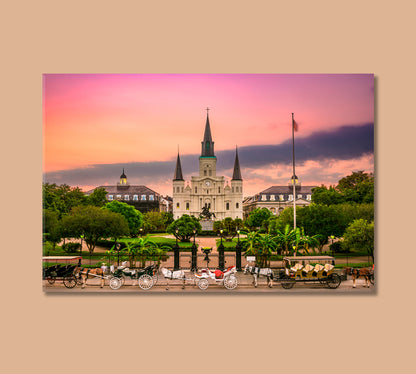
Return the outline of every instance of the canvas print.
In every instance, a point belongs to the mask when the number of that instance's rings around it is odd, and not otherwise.
[[[374,195],[374,74],[43,74],[43,196],[42,285],[46,293],[135,293],[144,295],[152,293],[235,294],[249,293],[268,294],[375,294]]]

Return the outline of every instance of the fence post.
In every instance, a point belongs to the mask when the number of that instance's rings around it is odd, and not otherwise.
[[[219,258],[219,269],[223,271],[225,267],[224,254],[224,247],[222,243],[221,243],[218,248]]]
[[[179,256],[180,252],[179,250],[179,246],[176,244],[173,249],[174,249],[174,271],[179,270]]]
[[[241,246],[240,242],[238,242],[235,248],[236,250],[236,267],[237,271],[241,271]]]
[[[194,242],[193,246],[192,244],[192,249],[191,266],[191,271],[196,271],[197,269],[197,247]]]

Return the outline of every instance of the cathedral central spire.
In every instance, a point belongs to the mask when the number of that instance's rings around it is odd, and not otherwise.
[[[174,176],[174,179],[172,180],[176,181],[181,180],[181,181],[185,180],[183,178],[181,164],[179,153],[179,149],[178,152],[178,153],[176,165]]]
[[[204,138],[202,142],[201,141],[202,146],[201,157],[215,157],[214,150],[214,143],[212,140],[210,125],[209,120],[209,113],[208,115],[209,108],[207,108],[207,116],[205,129]]]

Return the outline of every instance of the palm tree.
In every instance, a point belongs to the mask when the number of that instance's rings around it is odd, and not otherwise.
[[[270,256],[274,253],[272,252],[277,250],[278,244],[275,236],[269,234],[265,234],[260,236],[259,240],[259,244],[260,248],[259,253],[260,260],[258,264],[259,264],[260,267],[265,267],[270,266]]]
[[[319,245],[319,242],[316,236],[312,236],[305,235],[304,228],[302,228],[301,231],[300,245],[309,255],[309,248],[311,248],[315,253],[314,249]]]
[[[292,246],[296,238],[296,233],[292,228],[291,230],[289,225],[286,225],[285,228],[284,233],[277,229],[276,232],[276,239],[277,243],[280,248],[280,254],[282,254],[289,255],[292,250]]]

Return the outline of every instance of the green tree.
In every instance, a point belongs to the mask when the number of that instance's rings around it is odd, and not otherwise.
[[[130,235],[132,237],[137,236],[141,227],[143,223],[143,214],[132,206],[126,203],[114,200],[106,204],[104,208],[112,212],[121,214],[126,220],[128,224]]]
[[[73,207],[80,205],[85,205],[87,199],[84,193],[80,188],[76,187],[71,187],[65,184],[58,186],[55,184],[43,183],[43,208],[51,210],[57,212],[59,219],[64,215],[69,213]]]
[[[326,186],[322,185],[321,187],[317,187],[312,189],[312,202],[317,204],[328,205],[339,204],[345,201],[344,197],[341,193],[336,190],[334,186],[330,186],[328,189]]]
[[[88,197],[87,195],[86,204],[91,205],[98,207],[102,207],[106,205],[107,201],[106,197],[107,193],[107,191],[102,187],[98,187],[100,188],[96,188]]]
[[[155,211],[151,211],[143,214],[143,227],[145,232],[166,231],[168,225],[173,221],[173,217],[172,213]]]
[[[52,243],[52,249],[55,249],[57,243],[61,241],[62,237],[62,233],[60,221],[59,221],[57,212],[49,209],[43,209],[43,232],[46,236],[48,241]]]
[[[196,229],[199,234],[202,229],[201,225],[199,221],[196,217],[184,214],[178,219],[172,222],[167,228],[167,232],[173,234],[176,238],[182,242],[189,242],[191,237],[194,235],[193,230]]]
[[[65,237],[80,238],[82,234],[84,236],[84,240],[90,253],[93,252],[97,243],[101,239],[112,238],[116,239],[129,234],[128,224],[124,217],[121,214],[112,212],[108,210],[92,206],[78,206],[73,208],[69,215],[62,218],[62,227]]]
[[[221,221],[216,221],[215,220],[213,229],[217,234],[220,233],[220,230],[223,230],[223,234],[222,234],[226,241],[232,241],[232,240],[236,235],[237,237],[237,230],[241,229],[243,226],[243,221],[237,217],[234,221],[232,218],[228,217]]]
[[[345,232],[343,243],[342,245],[348,250],[365,250],[372,258],[374,263],[374,222],[369,222],[363,219],[359,219],[352,222],[348,227]]]
[[[304,229],[305,228],[301,228],[300,242],[300,246],[304,249],[306,253],[310,254],[310,250],[314,251],[315,248],[319,247],[319,238],[317,235],[311,236],[305,234]]]
[[[266,208],[255,208],[249,215],[245,221],[245,225],[251,230],[262,227],[264,222],[266,222],[273,214]]]
[[[300,236],[299,229],[293,230],[289,224],[287,224],[282,231],[278,229],[275,229],[275,233],[277,246],[276,250],[280,250],[280,254],[289,255],[293,250],[293,246],[297,239],[299,243]]]

